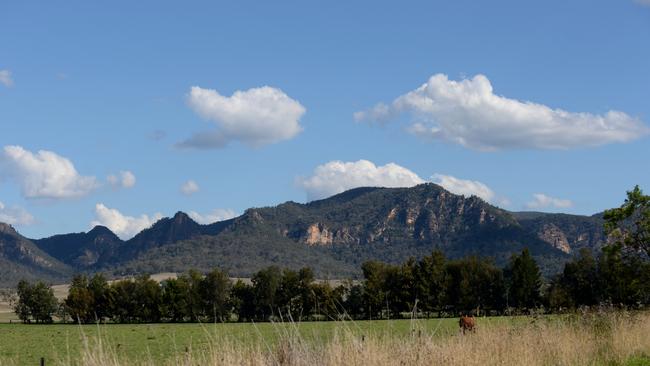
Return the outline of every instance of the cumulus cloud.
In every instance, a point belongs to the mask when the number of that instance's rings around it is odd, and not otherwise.
[[[151,216],[144,214],[138,217],[126,216],[116,209],[109,208],[102,203],[97,203],[95,207],[95,212],[96,220],[91,222],[91,226],[103,225],[107,227],[122,239],[129,239],[141,231],[151,226],[163,217],[161,213],[156,213]]]
[[[619,111],[612,110],[602,114],[578,113],[552,108],[542,104],[508,98],[494,93],[491,83],[485,75],[477,75],[472,78],[459,81],[449,80],[445,74],[436,74],[420,87],[397,98],[390,104],[381,103],[366,111],[355,112],[354,117],[357,121],[385,122],[395,119],[404,112],[413,116],[411,124],[407,127],[407,131],[424,139],[446,141],[459,144],[465,147],[483,151],[490,151],[513,148],[566,149],[632,141],[649,133],[650,129],[638,119]]]
[[[20,207],[16,206],[9,207],[5,206],[1,201],[0,204],[0,222],[12,225],[31,225],[34,221],[34,217],[30,214],[24,209]]]
[[[573,202],[567,199],[562,199],[551,197],[547,195],[540,193],[533,194],[533,200],[525,204],[526,209],[535,209],[558,208],[568,208],[573,206]]]
[[[130,188],[134,186],[136,182],[136,178],[134,174],[130,171],[120,171],[118,175],[112,174],[107,177],[107,180],[110,185],[115,188]]]
[[[23,197],[30,198],[61,199],[79,197],[87,194],[98,186],[96,178],[92,176],[83,176],[79,174],[70,160],[50,151],[43,150],[33,153],[19,146],[5,146],[0,157],[0,174],[12,178],[20,185]]]
[[[2,84],[7,87],[12,87],[14,84],[11,73],[9,70],[0,70],[0,84]]]
[[[491,202],[495,199],[495,192],[482,182],[477,181],[461,179],[449,175],[435,174],[431,177],[433,182],[441,186],[450,192],[459,195],[467,196],[468,197],[474,195],[481,198],[486,201]]]
[[[188,214],[192,219],[201,224],[210,224],[215,222],[227,220],[232,218],[236,216],[236,212],[231,209],[223,209],[217,208],[205,214],[201,214],[195,211],[190,211]]]
[[[387,187],[409,187],[426,182],[416,174],[408,169],[393,163],[389,163],[382,166],[377,166],[372,162],[365,160],[360,160],[355,162],[332,161],[317,167],[314,171],[313,175],[307,178],[298,179],[298,185],[302,187],[306,192],[309,200],[321,199],[353,188],[366,186]]]
[[[186,195],[191,195],[199,191],[201,189],[200,188],[196,182],[192,180],[187,180],[181,187],[181,192]]]
[[[223,96],[215,90],[193,86],[187,98],[189,107],[201,117],[214,123],[217,129],[198,133],[177,145],[181,147],[200,148],[221,148],[236,140],[254,148],[290,139],[302,131],[300,120],[306,110],[299,102],[291,98],[279,89],[267,86],[234,92],[231,97]]]

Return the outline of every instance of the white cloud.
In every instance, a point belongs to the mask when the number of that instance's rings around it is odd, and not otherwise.
[[[391,118],[395,116],[395,114],[391,107],[385,104],[380,102],[370,109],[365,111],[358,111],[353,113],[353,116],[356,121],[367,121],[374,122],[382,124],[386,122]]]
[[[218,208],[211,211],[205,214],[201,214],[195,211],[190,211],[188,215],[197,222],[201,224],[210,224],[216,222],[230,219],[236,216],[236,212],[231,209],[222,209]]]
[[[5,206],[1,201],[0,203],[0,222],[12,225],[31,225],[34,221],[34,217],[30,214],[24,209],[16,206],[10,207]]]
[[[79,197],[87,194],[98,186],[96,178],[92,176],[81,176],[76,170],[72,162],[68,159],[50,151],[40,150],[35,154],[19,146],[5,146],[0,157],[0,174],[8,176],[16,180],[21,187],[23,196],[30,198],[43,198],[58,199]]]
[[[188,96],[189,107],[196,113],[207,120],[211,121],[216,125],[217,129],[196,134],[179,144],[180,147],[205,148],[222,148],[231,142],[238,141],[250,146],[257,147],[290,139],[302,131],[299,121],[306,111],[304,107],[297,101],[291,98],[281,90],[276,88],[265,86],[244,91],[235,91],[231,97],[222,96],[215,90],[193,86]]]
[[[107,208],[103,203],[96,203],[95,210],[96,219],[90,223],[92,227],[99,225],[102,225],[107,227],[122,239],[129,239],[144,229],[148,228],[163,217],[161,213],[156,213],[150,216],[145,214],[138,217],[127,216],[123,214],[116,209]]]
[[[650,6],[650,0],[635,0],[635,2],[641,5],[648,6]]]
[[[332,161],[317,167],[311,177],[298,179],[298,185],[302,187],[306,192],[309,200],[321,199],[353,188],[366,186],[385,187],[409,187],[426,182],[412,171],[393,163],[389,163],[382,166],[377,166],[372,162],[365,160],[360,160],[355,162]]]
[[[186,195],[191,195],[199,191],[201,189],[200,188],[196,182],[192,180],[187,180],[181,187],[181,192]]]
[[[449,175],[435,174],[432,177],[433,182],[441,186],[452,193],[468,197],[474,195],[488,202],[492,202],[495,198],[495,194],[488,186],[481,182],[477,181],[461,179]]]
[[[513,99],[494,94],[490,81],[483,75],[477,75],[472,78],[459,81],[449,80],[445,74],[436,74],[420,87],[395,99],[390,105],[381,103],[369,110],[355,113],[354,118],[358,121],[386,122],[404,113],[409,113],[415,118],[407,130],[412,134],[427,139],[453,142],[469,148],[486,151],[514,148],[563,149],[626,142],[639,138],[649,133],[650,129],[638,119],[619,111],[610,111],[604,114],[576,113],[558,109],[553,109],[545,105]]]
[[[2,84],[7,87],[11,87],[15,84],[12,78],[11,73],[9,70],[0,70],[0,84]]]
[[[533,194],[534,200],[526,203],[525,207],[528,209],[534,209],[557,208],[568,208],[573,206],[573,202],[569,200],[565,199],[554,198],[541,193]]]
[[[134,174],[130,171],[120,171],[118,175],[111,174],[107,178],[108,183],[115,188],[130,188],[134,186],[136,182],[136,178]]]

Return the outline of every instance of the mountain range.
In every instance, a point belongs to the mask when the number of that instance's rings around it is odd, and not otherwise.
[[[571,256],[584,247],[596,252],[605,242],[602,215],[587,216],[533,212],[510,212],[489,204],[475,196],[468,197],[452,194],[436,184],[428,183],[409,188],[356,188],[328,198],[303,204],[287,202],[274,207],[252,208],[239,217],[206,225],[199,224],[182,212],[161,220],[124,242],[106,227],[98,226],[87,232],[58,235],[36,240],[25,238],[7,224],[0,224],[0,287],[14,285],[20,278],[33,279],[39,278],[52,282],[65,281],[75,272],[104,272],[113,277],[141,273],[178,272],[193,268],[205,271],[216,266],[228,270],[232,276],[248,276],[263,267],[271,265],[293,268],[309,266],[322,278],[359,277],[361,262],[374,259],[398,264],[410,257],[420,257],[440,248],[450,259],[468,255],[490,256],[499,265],[505,265],[512,254],[528,247],[546,275],[557,273]]]

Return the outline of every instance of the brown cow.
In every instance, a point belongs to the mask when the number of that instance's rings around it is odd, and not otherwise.
[[[466,331],[471,331],[473,332],[475,330],[476,324],[474,317],[470,315],[461,315],[459,322],[459,326],[463,333],[464,335]]]

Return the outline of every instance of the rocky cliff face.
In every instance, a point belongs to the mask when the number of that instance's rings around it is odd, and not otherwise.
[[[309,226],[302,241],[309,245],[327,245],[332,244],[334,238],[332,234],[326,226],[316,223]]]
[[[292,210],[300,209],[299,220],[285,223],[279,230],[288,237],[309,245],[323,246],[386,243],[402,240],[447,244],[456,236],[483,226],[500,227],[515,224],[514,220],[503,212],[487,204],[477,197],[465,198],[449,193],[434,185],[425,185],[398,192],[390,192],[379,191],[367,194],[375,197],[362,197],[331,207],[322,202],[297,207],[294,203]],[[262,215],[270,216],[278,213],[262,210]],[[368,210],[362,213],[355,212],[360,209]],[[407,192],[405,199],[399,196]]]
[[[560,228],[553,224],[545,224],[537,234],[539,238],[548,243],[554,247],[566,253],[570,253],[572,249],[564,232]]]
[[[584,248],[597,252],[600,248],[606,244],[607,239],[603,229],[603,220],[600,215],[586,216],[562,214],[534,213],[513,213],[519,223],[527,230],[535,232],[539,238],[551,245],[567,253],[573,254]]]

